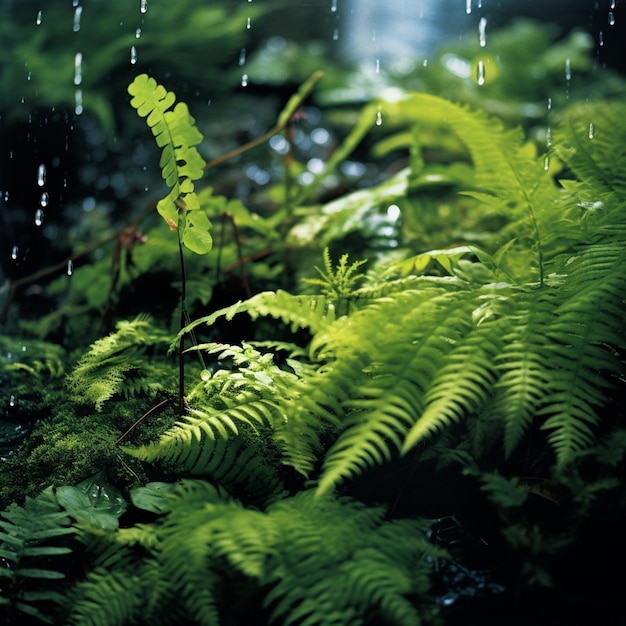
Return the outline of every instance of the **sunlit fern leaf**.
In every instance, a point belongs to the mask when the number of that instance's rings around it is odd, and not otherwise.
[[[69,517],[60,509],[52,489],[48,488],[33,499],[28,497],[23,506],[12,504],[0,513],[0,557],[3,562],[0,572],[0,606],[8,623],[17,623],[24,619],[24,615],[33,616],[44,622],[52,622],[53,609],[64,601],[58,582],[66,577],[59,558],[72,552],[63,537],[74,533]]]
[[[186,104],[181,102],[175,105],[175,95],[146,74],[142,74],[134,78],[127,91],[132,95],[131,105],[141,117],[145,117],[158,145],[162,150],[160,165],[162,169],[162,177],[170,189],[168,195],[157,203],[157,209],[170,228],[179,231],[180,241],[191,250],[199,254],[208,253],[212,246],[212,239],[209,231],[211,226],[210,220],[200,206],[193,182],[203,177],[205,163],[195,147],[202,142],[203,136],[197,128]]]
[[[429,434],[438,432],[454,422],[460,422],[470,415],[475,415],[483,409],[490,399],[498,376],[496,369],[495,362],[503,346],[502,330],[504,325],[501,321],[486,322],[471,330],[464,341],[450,352],[445,364],[437,373],[424,396],[424,409],[404,440],[402,447],[404,453]]]
[[[623,277],[623,269],[626,262],[626,250],[623,245],[599,244],[582,249],[568,266],[571,280],[562,287],[564,298],[555,312],[555,317],[546,334],[550,341],[550,362],[555,371],[550,381],[546,404],[539,413],[549,416],[543,427],[549,431],[548,440],[553,446],[561,466],[571,460],[574,453],[593,442],[593,427],[600,421],[596,410],[608,402],[607,392],[615,383],[615,377],[623,366],[618,359],[614,346],[624,347],[623,335],[626,319],[623,303],[626,299],[626,284]]]
[[[471,324],[471,312],[475,304],[460,291],[426,291],[405,292],[395,298],[384,298],[353,314],[348,323],[330,328],[326,331],[328,346],[342,356],[329,370],[328,376],[349,385],[348,400],[343,404],[348,413],[342,424],[340,435],[327,454],[318,490],[323,493],[348,476],[360,473],[366,468],[380,463],[402,448],[405,438],[424,410],[424,397],[441,367],[445,365],[447,356],[462,338]]]
[[[281,290],[259,293],[244,301],[238,302],[195,321],[181,330],[181,333],[187,333],[201,325],[211,325],[222,316],[229,321],[237,314],[245,312],[254,320],[261,316],[269,316],[280,320],[289,325],[292,331],[304,328],[316,332],[334,320],[336,316],[335,307],[331,300],[325,296],[297,295]]]
[[[554,141],[554,152],[567,164],[577,181],[575,188],[582,201],[601,202],[609,206],[623,203],[626,198],[626,180],[623,174],[623,160],[616,152],[616,146],[624,146],[626,142],[626,127],[623,122],[626,111],[626,107],[622,101],[579,103],[568,108],[562,124],[555,130]]]

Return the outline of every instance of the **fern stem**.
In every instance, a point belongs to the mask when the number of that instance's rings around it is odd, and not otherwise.
[[[182,240],[180,236],[180,230],[178,240],[179,246],[179,255],[181,270],[181,307],[180,326],[181,332],[184,327],[187,317],[186,302],[186,280],[184,256]],[[185,334],[180,332],[179,353],[179,413],[182,415],[184,411],[184,377],[185,373],[184,352],[184,340]]]

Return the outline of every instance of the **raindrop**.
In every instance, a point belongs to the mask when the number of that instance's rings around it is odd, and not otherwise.
[[[82,90],[78,89],[77,89],[75,93],[75,114],[77,115],[81,115],[83,111],[82,92]]]
[[[42,22],[42,11],[40,10],[37,15],[36,22],[37,25],[40,25]]]
[[[477,82],[479,86],[481,86],[485,84],[485,65],[483,61],[479,59],[477,66]]]
[[[80,23],[83,7],[79,6],[78,5],[75,9],[74,15],[73,30],[74,32],[78,32],[80,29]]]
[[[245,64],[246,58],[246,49],[244,48],[242,48],[240,52],[238,64],[240,65],[238,66],[242,66]]]
[[[547,101],[547,109],[550,110],[552,109],[552,99],[550,96]]]
[[[137,60],[137,51],[135,46],[131,46],[130,57],[130,62],[132,65],[136,64]]]
[[[337,10],[337,0],[332,0],[331,3],[331,12],[336,12]]]
[[[565,62],[565,77],[567,81],[571,80],[571,62],[570,58],[567,58]]]
[[[589,123],[588,133],[588,137],[589,139],[593,139],[594,135],[594,127],[593,123]]]
[[[40,199],[40,203],[41,207],[46,207],[49,203],[49,193],[44,191],[41,195]]]
[[[15,245],[12,247],[11,254],[11,259],[16,261],[19,253],[19,249],[17,245]]]
[[[67,274],[68,276],[72,276],[73,272],[73,263],[72,259],[68,259],[67,264]]]
[[[34,222],[36,226],[41,226],[43,223],[44,217],[44,213],[42,209],[37,209],[35,213],[35,215]]]
[[[598,43],[600,47],[604,46],[604,36],[603,31],[600,31],[598,35]]]
[[[339,29],[334,29],[332,38],[333,38],[334,41],[337,41],[339,38]]]
[[[546,155],[544,159],[544,165],[543,167],[545,171],[548,171],[549,169],[550,164],[550,160],[548,155]]]
[[[32,77],[32,73],[30,72],[28,72],[27,79],[29,81],[30,81]]]
[[[550,127],[548,127],[546,133],[546,144],[549,148],[552,144],[552,132]]]
[[[251,19],[252,18],[248,17],[246,23],[246,29],[249,30],[251,29]]]
[[[78,52],[75,56],[74,69],[75,67],[74,84],[77,85],[81,84],[82,80],[82,53]]]
[[[377,111],[376,116],[376,118],[375,122],[377,126],[381,126],[383,122],[382,115],[381,111]]]
[[[37,182],[38,186],[42,187],[45,185],[46,179],[46,167],[43,163],[38,166],[37,177]]]
[[[241,82],[241,86],[243,87],[247,87],[248,85],[248,81],[249,79],[248,74],[243,74],[242,77]]]
[[[608,14],[608,23],[610,26],[614,26],[615,24],[615,16],[613,12],[611,10]]]
[[[135,32],[135,36],[138,40],[140,38],[142,33],[142,29],[141,28],[137,28]]]
[[[375,71],[377,74],[380,73],[380,59],[376,59],[375,64]]]
[[[610,9],[613,10],[616,8],[616,0],[610,0]]]
[[[400,217],[401,211],[397,204],[392,204],[388,207],[387,212],[387,214],[390,220],[395,221]]]
[[[487,21],[485,17],[481,17],[479,23],[479,41],[480,47],[486,47],[486,29]]]
[[[466,0],[466,8],[465,10],[467,15],[471,14],[472,8],[471,3],[472,5],[472,0]]]
[[[140,11],[143,15],[144,14],[147,12],[147,0],[141,0],[140,5]]]
[[[200,373],[201,380],[205,382],[211,379],[211,373],[209,370],[205,369]]]
[[[14,395],[12,394],[11,393],[9,400],[9,405],[10,407],[14,407],[16,403],[16,399]]]

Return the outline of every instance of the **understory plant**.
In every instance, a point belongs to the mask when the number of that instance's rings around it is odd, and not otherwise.
[[[567,561],[598,515],[609,524],[623,519],[626,504],[620,490],[626,441],[618,395],[623,391],[626,236],[626,180],[622,175],[626,106],[608,100],[570,105],[551,131],[552,146],[546,155],[522,132],[481,111],[428,94],[407,92],[368,104],[317,180],[302,183],[296,176],[276,213],[261,216],[204,188],[196,191],[207,167],[198,150],[203,138],[186,106],[153,79],[142,74],[130,85],[131,103],[155,135],[168,194],[156,207],[177,239],[168,249],[180,264],[179,323],[162,330],[145,316],[124,322],[81,356],[67,380],[76,403],[103,416],[113,402],[142,393],[154,403],[161,393],[179,401],[173,422],[150,440],[130,444],[124,435],[111,444],[131,469],[141,463],[144,479],[118,493],[104,474],[97,484],[59,485],[4,511],[0,534],[2,604],[7,614],[70,625],[155,624],[414,625],[447,623],[445,586],[461,536],[498,545],[493,588],[513,587],[516,610],[537,591],[555,590],[562,617],[577,588],[552,564]],[[230,252],[238,266],[255,264],[236,248],[255,234],[272,233],[272,254],[296,277],[281,288],[257,289],[192,319],[185,304],[195,280],[183,249],[202,255],[215,254],[216,227],[227,216],[234,228]],[[378,151],[402,150],[405,166],[381,183],[321,202],[314,192],[367,137],[375,137]],[[276,132],[285,131],[318,75],[283,110]],[[162,375],[168,346],[179,357],[169,378]],[[280,278],[261,262],[259,285]],[[19,523],[31,511],[41,511],[40,526]],[[446,233],[428,233],[434,224],[446,225]],[[597,615],[607,608],[593,604],[590,611]],[[584,563],[575,573],[585,581]],[[386,135],[376,135],[381,118]]]

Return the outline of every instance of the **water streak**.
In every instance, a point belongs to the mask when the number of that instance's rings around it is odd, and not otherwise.
[[[81,84],[82,80],[82,53],[78,52],[75,56],[74,65],[74,84],[77,85]]]
[[[486,29],[487,21],[485,17],[481,17],[479,23],[479,43],[480,47],[486,47]]]
[[[36,20],[36,25],[40,25],[42,22],[42,11],[40,10],[39,9]]]
[[[481,86],[485,84],[485,65],[483,61],[479,59],[477,66],[477,82],[479,86]]]
[[[147,8],[148,4],[147,0],[141,0],[140,5],[140,11],[143,15],[144,14],[147,12]]]
[[[37,175],[37,185],[41,187],[45,186],[46,178],[46,167],[43,163],[38,166]]]
[[[42,209],[38,209],[35,211],[34,222],[36,226],[40,226],[43,224],[44,218],[44,213]]]
[[[80,23],[83,7],[79,6],[77,6],[74,13],[73,30],[74,32],[78,32],[80,29],[81,25]]]

